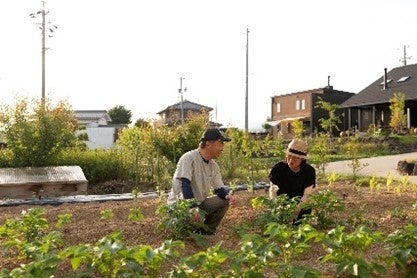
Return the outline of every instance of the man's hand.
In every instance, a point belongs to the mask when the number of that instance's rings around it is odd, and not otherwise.
[[[301,213],[301,209],[300,205],[298,205],[295,210],[294,215],[294,219],[297,219],[299,215],[300,211]]]
[[[199,224],[204,222],[204,218],[200,211],[198,207],[194,207],[194,208],[189,209],[190,217],[190,221],[195,224]]]
[[[235,205],[236,201],[236,200],[233,195],[229,194],[227,195],[226,195],[225,199],[228,200],[230,205]]]

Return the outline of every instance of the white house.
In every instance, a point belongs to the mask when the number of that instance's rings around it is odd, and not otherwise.
[[[105,125],[109,125],[107,124],[112,121],[106,110],[75,110],[74,112],[79,125],[92,126]]]
[[[121,129],[125,127],[125,125],[109,125],[111,119],[106,110],[75,110],[74,112],[79,125],[86,128],[77,131],[77,135],[83,134],[87,134],[89,140],[85,142],[89,149],[107,149],[111,148],[116,140]]]

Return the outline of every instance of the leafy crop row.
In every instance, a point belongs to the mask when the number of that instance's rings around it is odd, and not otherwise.
[[[413,268],[417,263],[417,228],[412,222],[392,233],[386,235],[373,229],[357,215],[343,223],[333,219],[332,212],[344,210],[344,201],[336,197],[332,191],[324,190],[314,194],[303,206],[315,208],[311,216],[295,227],[291,221],[296,208],[296,199],[290,200],[284,197],[273,199],[259,196],[252,199],[252,208],[260,211],[257,220],[251,225],[238,227],[237,232],[241,237],[237,250],[224,250],[221,242],[194,254],[185,257],[182,251],[186,246],[184,239],[190,237],[202,242],[205,237],[193,233],[189,222],[186,202],[180,204],[176,214],[172,214],[164,204],[158,210],[162,217],[159,227],[171,240],[167,240],[157,248],[147,245],[127,246],[123,241],[121,233],[116,231],[96,242],[68,247],[62,239],[61,232],[72,219],[70,214],[60,214],[52,232],[42,209],[38,207],[22,212],[21,216],[14,219],[8,219],[0,228],[0,249],[3,255],[15,258],[21,263],[18,268],[1,270],[0,277],[50,277],[65,265],[69,265],[73,273],[67,273],[67,277],[240,277],[322,277],[325,273],[302,262],[302,257],[310,251],[313,246],[320,246],[322,251],[318,259],[320,263],[334,265],[334,272],[338,275],[346,275],[362,277],[372,277],[386,273],[388,269],[394,267],[406,277],[413,277]],[[139,209],[135,208],[130,210],[129,221],[141,221],[143,215]],[[111,210],[103,210],[100,216],[108,222],[114,215]],[[377,256],[373,256],[372,249],[378,247],[386,251]]]

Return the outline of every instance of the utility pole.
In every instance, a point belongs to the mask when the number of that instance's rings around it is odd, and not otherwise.
[[[411,56],[407,57],[406,52],[406,48],[410,47],[405,45],[404,44],[403,51],[403,59],[399,59],[401,60],[399,61],[403,63],[403,66],[406,66],[407,64],[407,60],[411,58]]]
[[[179,92],[181,95],[181,100],[180,105],[181,113],[180,118],[181,116],[181,125],[184,125],[184,116],[183,99],[183,92],[186,92],[187,89],[185,87],[183,91],[182,83],[183,79],[185,79],[184,77],[180,77],[180,85]]]
[[[246,83],[245,102],[245,132],[248,133],[248,47],[249,47],[248,43],[249,31],[247,27],[246,34],[247,38],[246,43]]]
[[[46,50],[45,43],[45,19],[47,12],[45,12],[44,6],[43,4],[42,14],[42,28],[41,26],[42,32],[42,46],[41,50],[42,54],[42,90],[41,88],[42,95],[41,102],[43,106],[45,103],[45,54]],[[45,2],[42,3],[44,4]]]
[[[37,18],[38,14],[39,15],[43,18],[42,19],[39,29],[41,29],[41,52],[42,58],[41,62],[42,66],[41,73],[41,85],[42,83],[41,90],[41,102],[43,106],[45,102],[45,89],[46,85],[45,78],[45,67],[46,63],[45,60],[47,47],[46,49],[46,32],[49,31],[50,34],[47,36],[52,37],[52,34],[56,28],[58,27],[54,25],[48,26],[48,30],[45,29],[47,28],[46,23],[46,15],[50,12],[45,10],[45,1],[42,1],[42,10],[35,12],[37,13],[31,13],[29,16],[32,18]],[[50,22],[47,23],[50,24]]]

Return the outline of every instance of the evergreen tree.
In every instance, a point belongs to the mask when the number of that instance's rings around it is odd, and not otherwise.
[[[132,116],[132,112],[121,105],[118,105],[108,110],[108,113],[111,119],[111,124],[129,124],[133,121],[131,120]]]

